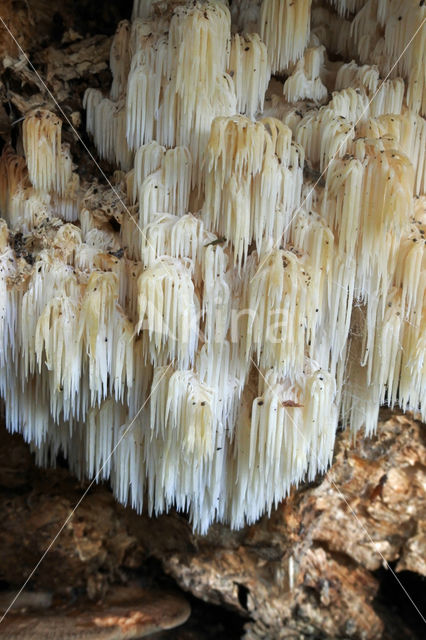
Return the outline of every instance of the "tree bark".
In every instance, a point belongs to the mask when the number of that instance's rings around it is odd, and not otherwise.
[[[396,638],[414,638],[422,623],[420,616],[398,582],[401,571],[426,576],[426,445],[424,425],[408,417],[387,411],[379,425],[377,435],[365,440],[361,433],[354,444],[348,431],[338,434],[335,458],[329,472],[315,483],[299,488],[270,515],[256,524],[239,531],[215,524],[205,537],[194,534],[186,516],[176,513],[150,519],[118,504],[106,486],[94,486],[77,509],[31,580],[30,590],[47,591],[65,600],[78,596],[96,601],[105,597],[115,584],[158,585],[158,575],[152,574],[149,558],[160,559],[164,570],[185,591],[206,602],[235,611],[246,620],[246,638]],[[21,438],[2,432],[0,484],[3,498],[0,505],[1,580],[10,587],[20,587],[76,505],[85,488],[64,469],[37,469],[28,448]],[[406,599],[399,610],[388,606],[379,595],[383,578],[392,583],[393,603]],[[419,590],[408,594],[419,608],[425,607]]]

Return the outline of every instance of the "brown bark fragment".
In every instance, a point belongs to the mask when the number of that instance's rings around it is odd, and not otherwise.
[[[247,620],[246,638],[312,637],[373,639],[414,637],[403,621],[379,606],[375,599],[379,588],[378,578],[372,573],[386,562],[396,561],[396,571],[409,570],[425,576],[426,534],[425,455],[426,451],[424,426],[410,418],[388,413],[379,425],[377,436],[365,440],[360,433],[354,445],[349,433],[339,433],[333,468],[315,485],[305,486],[296,491],[267,518],[240,531],[231,531],[223,525],[213,525],[205,538],[194,534],[186,518],[176,513],[152,519],[119,506],[105,487],[94,487],[79,507],[31,581],[31,588],[42,589],[69,600],[78,588],[94,600],[105,597],[112,585],[126,582],[129,571],[137,570],[143,573],[147,558],[152,555],[160,559],[166,572],[185,590],[204,601],[232,609]],[[63,469],[43,470],[34,468],[27,447],[18,436],[11,437],[3,432],[0,450],[0,481],[3,498],[0,504],[0,542],[2,557],[0,579],[12,585],[20,586],[77,502],[85,488]],[[419,615],[412,607],[411,617]],[[395,590],[401,589],[395,580]]]
[[[145,637],[162,630],[173,628],[185,622],[190,613],[189,606],[182,597],[161,592],[155,593],[142,590],[119,587],[100,603],[86,605],[78,601],[71,605],[59,606],[41,611],[10,613],[0,626],[0,638],[11,640],[84,640],[88,639],[99,640],[128,640]]]

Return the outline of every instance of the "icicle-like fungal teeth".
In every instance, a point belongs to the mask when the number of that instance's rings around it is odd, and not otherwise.
[[[199,380],[193,372],[179,370],[175,372],[169,367],[155,368],[150,413],[155,416],[155,422],[151,423],[154,433],[149,434],[145,441],[146,459],[149,465],[148,480],[148,510],[158,513],[166,510],[174,503],[178,509],[185,509],[191,503],[192,520],[194,528],[205,532],[208,528],[212,511],[223,515],[226,505],[219,507],[218,502],[225,489],[224,474],[226,470],[226,436],[215,420],[213,401],[213,390]],[[178,412],[179,420],[172,416]],[[179,449],[181,456],[174,455]],[[170,419],[177,422],[170,424]],[[155,423],[160,426],[157,431]],[[171,411],[172,405],[176,411]]]
[[[368,63],[371,59],[376,57],[373,53],[376,49],[380,49],[383,41],[377,20],[377,14],[378,2],[370,0],[366,2],[351,22],[351,34],[353,41],[353,48],[362,64]]]
[[[306,378],[306,383],[302,386],[287,380],[274,381],[267,375],[263,394],[252,399],[251,419],[243,409],[237,425],[234,450],[236,458],[237,478],[234,489],[232,526],[240,527],[255,521],[265,509],[268,513],[272,506],[278,504],[288,493],[295,477],[300,481],[309,469],[309,478],[313,478],[317,472],[325,469],[330,462],[333,450],[335,430],[323,429],[326,424],[337,424],[337,409],[334,403],[335,385],[333,378],[326,372],[318,371]]]
[[[204,344],[197,356],[196,366],[199,377],[203,382],[211,387],[214,393],[214,405],[218,422],[216,426],[218,431],[226,429],[228,433],[228,437],[232,440],[239,400],[243,385],[241,381],[233,350],[233,346],[227,339]]]
[[[179,367],[186,368],[192,364],[198,341],[199,305],[194,289],[189,267],[179,260],[166,257],[162,257],[154,262],[153,266],[145,270],[138,278],[138,316],[137,331],[146,330],[148,337],[148,354],[154,365],[163,364],[161,360],[167,357],[177,361]]]
[[[90,94],[85,93],[87,108],[87,120],[92,132],[94,143],[101,157],[112,163],[116,163],[122,170],[127,171],[131,168],[133,157],[133,153],[126,140],[126,110],[122,101],[114,102],[107,98],[99,99],[99,95],[94,99],[92,103]]]
[[[326,371],[319,369],[307,375],[304,384],[304,416],[305,437],[309,447],[308,454],[308,480],[313,480],[318,473],[323,473],[331,463],[338,418],[338,410],[336,404],[336,379]],[[333,429],[328,429],[326,425],[334,425]]]
[[[116,100],[120,98],[125,90],[130,66],[129,36],[130,34],[130,25],[127,20],[123,20],[119,24],[115,33],[111,47],[110,56],[110,66],[113,78],[110,94],[111,100]]]
[[[408,320],[417,324],[418,320],[422,315],[422,311],[426,294],[426,253],[424,249],[424,239],[425,231],[424,225],[419,227],[414,226],[409,234],[402,238],[399,248],[395,268],[395,272],[393,276],[394,284],[401,289],[400,302],[403,317]]]
[[[181,99],[184,110],[194,108],[194,89],[200,85],[206,88],[207,94],[211,96],[215,89],[218,76],[228,68],[230,48],[230,29],[231,23],[229,10],[225,3],[220,0],[218,2],[196,3],[189,7],[178,7],[175,11],[170,24],[169,43],[170,56],[176,57],[177,64],[176,79],[176,90]]]
[[[202,184],[203,168],[207,146],[211,130],[211,126],[214,118],[218,116],[233,116],[237,111],[237,99],[234,84],[229,74],[224,73],[218,77],[213,96],[209,97],[205,92],[200,92],[196,110],[193,115],[193,122],[187,118],[178,122],[177,137],[178,141],[182,144],[188,138],[188,147],[192,156],[193,164],[192,186],[200,193],[202,189]],[[181,131],[184,136],[180,137]]]
[[[400,377],[400,373],[402,354],[402,340],[404,325],[403,303],[401,299],[401,291],[395,288],[390,290],[386,300],[384,315],[377,318],[376,334],[374,338],[374,348],[372,352],[368,370],[368,380],[379,387],[381,405],[386,403],[391,407],[395,406],[398,396],[398,384]]]
[[[152,389],[152,393],[149,400],[150,406],[150,426],[152,432],[164,438],[165,437],[166,409],[168,397],[168,389],[170,379],[174,372],[173,367],[169,365],[167,366],[163,366],[155,367],[153,372]]]
[[[134,385],[136,364],[135,361],[134,336],[134,325],[118,305],[115,311],[115,324],[113,337],[114,343],[114,347],[112,355],[111,370],[110,393],[114,395],[116,401],[124,402],[127,393],[129,393]],[[144,373],[146,372],[146,367],[141,367]],[[139,390],[143,391],[143,387]]]
[[[367,377],[367,367],[360,366],[360,358],[364,351],[363,342],[366,321],[365,310],[360,307],[354,307],[352,314],[350,334],[346,358],[344,383],[341,393],[341,405],[340,410],[342,418],[354,434],[363,427],[370,434],[374,433],[377,423],[379,407],[379,399],[380,391],[377,384],[368,384]]]
[[[158,213],[168,212],[182,216],[188,210],[191,185],[192,165],[192,159],[189,150],[184,146],[167,150],[154,142],[140,148],[136,155],[135,172],[133,178],[133,188],[132,199],[137,199],[139,206],[139,222],[142,228],[150,223]]]
[[[322,334],[326,332],[326,328],[330,323],[330,317],[328,313],[328,301],[332,287],[334,254],[335,250],[334,243],[334,237],[332,231],[323,218],[311,211],[307,213],[301,210],[291,227],[290,240],[295,249],[309,257],[309,292],[308,303],[310,307],[309,315],[317,314],[317,320],[307,336],[307,342],[309,349],[309,356],[322,363],[323,357],[319,358],[317,350],[323,346],[316,343],[318,333]],[[328,355],[330,351],[330,342],[327,346],[327,356],[323,354],[328,366]],[[332,363],[337,359],[338,354],[332,353]]]
[[[158,213],[162,212],[167,208],[166,204],[167,200],[167,188],[163,180],[162,170],[158,170],[147,177],[143,182],[139,190],[139,224],[142,229],[153,221]],[[143,239],[142,235],[139,242]]]
[[[373,95],[376,91],[378,87],[380,79],[379,71],[377,65],[365,65],[359,66],[352,60],[351,62],[342,64],[337,73],[335,84],[335,90],[340,90],[351,87],[354,88],[364,88],[369,95]]]
[[[199,381],[191,371],[175,371],[169,380],[165,414],[165,427],[178,431],[178,441],[181,442],[183,456],[193,456],[202,463],[205,458],[209,458],[213,455],[215,440],[215,418],[213,401],[214,397],[213,390]]]
[[[396,64],[395,72],[406,78],[408,83],[407,90],[407,105],[415,112],[426,116],[426,83],[424,71],[426,63],[426,35],[423,27],[426,14],[426,7],[421,3],[411,1],[406,3],[392,2],[389,8],[391,12],[385,19],[384,48],[384,55],[388,57],[387,65]],[[411,46],[406,46],[409,41]]]
[[[252,203],[252,226],[258,250],[262,244],[262,238],[272,236],[275,244],[285,242],[292,214],[300,204],[303,181],[304,151],[303,147],[293,142],[291,129],[275,118],[263,118],[262,122],[267,130],[271,135],[279,165],[280,180],[273,176],[274,162],[268,167],[266,161],[261,181],[257,181],[256,187],[260,185],[260,189],[254,190],[254,207]],[[270,183],[275,179],[280,185],[276,206],[275,215],[264,221],[263,216],[257,216],[255,211],[263,209],[261,203],[264,191],[274,193]]]
[[[405,322],[402,340],[402,352],[401,373],[399,383],[398,401],[403,410],[420,410],[423,422],[426,418],[426,334],[424,330],[426,322],[426,305],[423,305],[422,316],[416,318],[414,322]]]
[[[297,206],[300,195],[303,155],[295,146],[291,146],[291,130],[276,119],[268,119],[263,122],[253,122],[241,115],[230,118],[218,118],[213,121],[207,152],[205,175],[205,200],[203,211],[206,226],[233,242],[235,263],[240,267],[247,255],[249,243],[254,239],[259,250],[264,235],[275,235],[279,238],[284,229],[274,229],[276,210],[281,207],[285,213],[277,218],[284,221],[287,213]]]
[[[65,193],[72,176],[72,159],[69,145],[62,144],[58,154],[57,164],[56,179],[55,183],[52,189],[62,197]]]
[[[195,138],[201,127],[200,114],[207,108],[209,114],[208,127],[215,114],[213,109],[214,97],[219,77],[227,70],[229,56],[230,18],[228,7],[222,2],[195,3],[189,7],[176,7],[170,23],[168,41],[158,47],[151,63],[144,51],[135,55],[129,76],[127,94],[127,138],[130,148],[137,149],[143,144],[151,141],[155,136],[158,142],[169,146],[188,145],[192,152],[197,143]]]
[[[159,89],[157,77],[152,71],[143,66],[138,66],[130,72],[128,79],[126,105],[127,121],[126,138],[130,149],[136,150],[142,145],[151,141],[154,136],[155,115],[159,108]]]
[[[355,256],[357,268],[357,285],[361,296],[366,296],[370,301],[378,296],[381,289],[387,291],[390,281],[397,243],[395,234],[400,235],[407,227],[412,211],[413,170],[411,164],[405,156],[392,149],[384,149],[378,140],[357,140],[355,144],[355,158],[336,162],[331,165],[327,175],[326,188],[323,201],[323,215],[328,219],[333,230],[335,230],[339,239],[339,250],[348,264]]]
[[[94,181],[83,198],[67,145],[61,144],[61,121],[45,110],[32,111],[24,121],[24,145],[27,163],[7,145],[0,158],[0,238],[0,395],[5,399],[7,428],[29,440],[39,464],[51,464],[61,450],[77,476],[110,479],[115,497],[140,511],[146,496],[149,514],[175,509],[187,511],[194,529],[204,534],[213,521],[230,522],[234,528],[253,522],[285,497],[293,484],[322,472],[330,465],[338,417],[354,431],[375,432],[380,402],[426,415],[426,282],[425,143],[424,34],[420,32],[399,61],[404,46],[420,25],[426,9],[413,0],[328,0],[329,9],[315,2],[309,38],[310,1],[235,0],[231,3],[177,0],[134,1],[135,22],[120,24],[111,51],[113,82],[109,99],[96,90],[86,90],[87,128],[101,156],[122,169],[113,174],[114,192]],[[276,78],[267,86],[271,64],[287,77],[285,85]],[[347,61],[356,55],[357,63],[329,62],[323,47]],[[326,107],[313,106],[327,91],[333,95]],[[126,212],[117,202],[117,192],[129,204]],[[254,32],[262,30],[267,48]]]
[[[223,249],[220,245],[208,244],[204,251],[203,262],[203,280],[204,284],[203,295],[203,303],[202,312],[205,319],[204,334],[204,339],[207,345],[223,344],[226,338],[230,323],[231,309],[231,302],[232,296],[230,283],[226,273],[228,259]]]
[[[93,137],[94,143],[101,157],[112,163],[116,163],[123,171],[129,171],[132,165],[133,157],[132,148],[128,145],[126,137],[126,129],[127,115],[123,101],[114,102],[107,98],[100,99],[97,97],[91,104],[90,99],[86,92],[85,96],[88,110],[88,126],[93,127]]]
[[[86,129],[89,134],[94,137],[95,135],[97,119],[97,109],[100,102],[102,101],[103,97],[102,93],[97,89],[89,88],[84,92],[83,103],[83,107],[86,111]]]
[[[138,189],[145,179],[151,174],[161,168],[163,158],[166,152],[166,148],[155,141],[149,143],[140,147],[139,148],[135,155],[134,164],[133,189],[128,195],[131,199],[132,204],[136,204],[138,197]]]
[[[134,155],[132,149],[129,147],[126,136],[126,128],[127,116],[124,104],[119,102],[113,119],[113,125],[114,129],[113,133],[114,139],[114,147],[115,151],[113,159],[116,165],[125,172],[130,170],[133,165],[133,157]]]
[[[170,149],[164,155],[162,163],[162,175],[166,190],[166,194],[167,200],[166,209],[178,215],[182,215],[187,212],[191,185],[192,163],[191,155],[187,147],[182,146]]]
[[[62,218],[66,222],[72,222],[78,219],[80,200],[81,195],[80,188],[80,181],[77,173],[72,173],[71,177],[65,186],[65,190],[61,196],[56,193],[52,193],[52,207],[57,215]]]
[[[251,238],[251,185],[253,178],[262,172],[266,132],[262,125],[241,117],[235,118],[217,118],[213,123],[208,145],[205,183],[206,199],[204,207],[206,223],[208,227],[220,233],[233,242],[236,259],[240,264],[247,254]],[[268,147],[272,150],[272,140]],[[277,169],[278,174],[278,161],[276,161]]]
[[[171,127],[175,129],[176,145],[187,145],[192,155],[194,171],[191,184],[200,188],[201,174],[200,168],[208,139],[213,118],[221,114],[230,115],[237,111],[234,85],[229,75],[225,73],[229,65],[230,43],[230,14],[225,2],[196,3],[188,7],[178,8],[175,12],[170,24],[169,41],[169,69],[175,60],[175,68],[173,72],[175,80],[174,88],[175,98],[169,102],[176,114],[175,118],[165,105],[161,125],[162,141],[170,146],[174,143],[166,142],[166,136],[172,135],[167,131]]]
[[[79,305],[69,297],[60,296],[50,300],[41,314],[37,322],[35,336],[35,351],[39,373],[41,373],[43,364],[51,374],[51,395],[59,393],[63,394],[63,400],[65,419],[69,418],[70,411],[73,407],[75,413],[76,396],[78,395],[81,379],[83,352],[82,344],[79,338]]]
[[[389,138],[391,145],[395,148],[400,148],[404,154],[406,154],[411,161],[415,172],[415,178],[414,195],[420,195],[426,193],[426,122],[422,117],[409,110],[405,110],[401,115],[385,115],[370,119],[364,128],[366,137],[375,138]]]
[[[32,184],[36,189],[47,192],[54,188],[57,176],[58,165],[58,161],[61,151],[61,132],[62,122],[56,115],[49,111],[44,109],[38,109],[25,117],[23,125],[23,141],[29,176]]]
[[[407,2],[367,2],[360,9],[351,24],[352,56],[354,48],[361,63],[377,64],[383,77],[391,71],[400,76],[407,82],[407,93],[406,98],[409,108],[424,116],[426,112],[426,99],[425,82],[423,70],[425,65],[425,30],[421,28],[425,15],[426,8],[420,3],[411,0]],[[409,41],[411,46],[406,47]]]
[[[170,214],[161,214],[143,229],[141,251],[143,264],[147,267],[152,266],[158,258],[168,255],[174,258],[189,258],[195,281],[199,283],[201,279],[201,267],[200,263],[205,235],[202,221],[191,214],[187,214],[179,218]]]
[[[362,191],[364,175],[364,167],[360,160],[353,158],[335,160],[328,170],[322,207],[324,216],[327,220],[336,237],[339,251],[348,260],[354,259],[359,246],[359,241],[362,210]]]
[[[229,65],[229,72],[234,82],[237,98],[237,107],[239,112],[253,118],[258,110],[263,110],[265,93],[268,86],[271,75],[266,46],[257,34],[249,34],[242,36],[235,34],[232,41]]]
[[[310,162],[312,166],[323,172],[334,157],[343,157],[348,151],[355,136],[355,131],[351,122],[342,115],[337,115],[332,108],[326,107],[322,107],[319,111],[311,110],[300,121],[296,127],[295,139],[305,150],[306,157]]]
[[[391,229],[399,232],[405,228],[413,211],[412,197],[414,178],[413,166],[406,156],[397,150],[384,149],[374,141],[369,145],[367,140],[366,149],[366,158],[368,162],[366,170],[366,188],[363,194],[364,204],[364,217],[362,227],[362,231],[364,238],[369,235],[373,247],[375,237],[380,237],[379,229],[383,224],[386,229]],[[368,211],[375,214],[369,216]],[[364,244],[364,250],[368,250]],[[363,142],[360,147],[364,146]]]
[[[330,4],[336,8],[339,15],[346,17],[347,15],[356,13],[363,7],[367,0],[329,0],[329,4]]]
[[[397,79],[387,80],[380,85],[379,89],[372,99],[370,106],[370,113],[377,116],[383,114],[392,113],[396,114],[401,113],[403,103],[405,87],[402,78],[395,78]]]
[[[324,64],[324,56],[325,48],[324,46],[305,49],[304,57],[297,62],[295,67],[291,74],[284,83],[283,92],[288,102],[295,102],[306,99],[310,99],[318,103],[324,102],[328,95],[327,89],[319,76],[321,66]]]
[[[339,91],[333,92],[333,98],[327,106],[328,109],[331,109],[335,116],[344,118],[352,122],[353,125],[367,118],[369,114],[369,102],[366,94],[351,88],[350,88]]]
[[[9,244],[9,235],[6,220],[0,219],[0,370],[5,366],[8,355],[9,347],[9,341],[13,334],[11,330],[14,324],[12,319],[18,311],[11,303],[10,286],[8,287],[9,278],[13,277],[16,272],[15,262],[12,249]],[[0,373],[0,392],[3,391],[4,376]]]
[[[115,422],[113,449],[115,450],[111,472],[111,482],[115,497],[123,504],[128,505],[141,514],[146,493],[145,487],[146,479],[149,473],[144,455],[144,451],[148,448],[144,439],[143,419],[138,419],[132,423],[125,414],[121,406],[117,404],[118,416]],[[146,413],[142,412],[144,419]]]
[[[116,106],[112,101],[107,98],[104,98],[98,102],[95,107],[94,122],[95,126],[93,134],[94,143],[101,158],[111,161],[113,160],[115,156],[114,141],[114,131],[113,118],[116,110]]]
[[[284,71],[291,64],[301,58],[308,41],[309,36],[310,22],[311,0],[299,0],[295,2],[291,0],[263,0],[260,13],[260,32],[262,40],[266,43],[273,73]]]
[[[31,187],[28,178],[28,171],[24,158],[15,154],[10,146],[6,145],[0,157],[0,214],[7,219],[9,218],[11,204],[11,200],[18,190],[24,191]]]
[[[98,407],[91,408],[88,413],[84,433],[84,447],[86,452],[85,463],[84,476],[90,478],[97,476],[97,481],[110,479],[111,471],[111,467],[113,466],[114,432],[122,424],[125,419],[123,408],[115,402],[112,398],[108,398]]]
[[[132,21],[138,18],[142,18],[146,19],[151,17],[153,8],[155,1],[149,0],[134,0],[132,10]]]
[[[117,400],[123,400],[126,382],[131,387],[133,376],[133,326],[118,306],[118,277],[112,272],[98,272],[94,271],[89,278],[81,305],[80,338],[89,357],[89,384],[92,404],[99,404],[110,393],[114,393]]]
[[[145,63],[154,66],[154,70],[161,73],[166,71],[164,64],[163,54],[167,49],[167,33],[169,25],[169,20],[166,14],[164,15],[158,15],[150,19],[136,18],[131,24],[129,43],[129,48],[131,59],[131,69]],[[158,52],[161,48],[161,53]]]
[[[110,330],[110,326],[113,319],[113,312],[118,292],[118,283],[115,275],[111,273],[99,273],[94,272],[90,277],[82,304],[82,316],[85,326],[85,337],[88,349],[90,353],[95,354],[97,338],[100,333],[105,333]]]
[[[7,224],[5,220],[0,218],[0,253],[3,254],[9,247],[8,241],[9,239],[9,234]]]
[[[30,232],[34,230],[39,226],[47,223],[54,214],[51,202],[52,198],[47,193],[37,193],[33,188],[25,189],[19,187],[11,199],[9,206],[9,213],[7,217],[11,229],[18,230],[24,232]]]
[[[291,252],[276,250],[264,257],[260,257],[260,267],[248,285],[247,300],[248,313],[246,340],[246,358],[253,351],[261,367],[265,369],[273,367],[284,377],[303,372],[305,348],[307,332],[312,335],[320,309],[310,309],[308,302],[308,295],[310,276],[304,263]]]
[[[337,73],[335,90],[340,90],[351,87],[363,89],[366,93],[370,100],[368,111],[373,116],[378,116],[382,114],[397,114],[401,113],[404,95],[404,82],[402,78],[390,79],[383,81],[380,80],[378,67],[367,65],[359,66],[352,62],[341,66]]]

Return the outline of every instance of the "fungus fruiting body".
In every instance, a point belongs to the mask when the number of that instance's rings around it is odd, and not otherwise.
[[[0,385],[9,431],[22,433],[31,444],[40,464],[51,464],[61,450],[77,476],[109,480],[119,501],[158,515],[172,507],[189,511],[194,528],[204,532],[215,519],[239,527],[272,510],[294,485],[323,471],[330,465],[338,421],[352,429],[374,432],[381,403],[426,415],[425,109],[425,8],[417,2],[362,0],[241,0],[237,2],[135,2],[131,21],[120,22],[111,49],[112,86],[108,93],[88,88],[84,98],[87,130],[101,158],[112,166],[110,185],[81,183],[62,133],[66,124],[44,108],[27,113],[22,128],[22,156],[6,145],[0,159]]]

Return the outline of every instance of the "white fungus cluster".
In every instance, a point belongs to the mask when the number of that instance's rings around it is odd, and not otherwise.
[[[203,532],[217,519],[237,528],[254,521],[288,495],[291,486],[326,470],[331,460],[338,421],[354,431],[374,432],[381,403],[426,415],[425,110],[425,29],[420,29],[426,10],[417,0],[251,0],[203,2],[134,0],[132,20],[120,23],[111,48],[112,87],[109,96],[88,88],[84,99],[87,129],[101,158],[111,164],[112,188],[95,183],[80,185],[68,148],[61,141],[62,122],[52,113],[40,109],[26,115],[22,129],[23,157],[6,146],[0,160],[0,392],[5,401],[7,427],[32,443],[39,464],[52,464],[60,451],[78,476],[109,480],[119,501],[158,515],[172,507],[189,511],[194,527]]]

